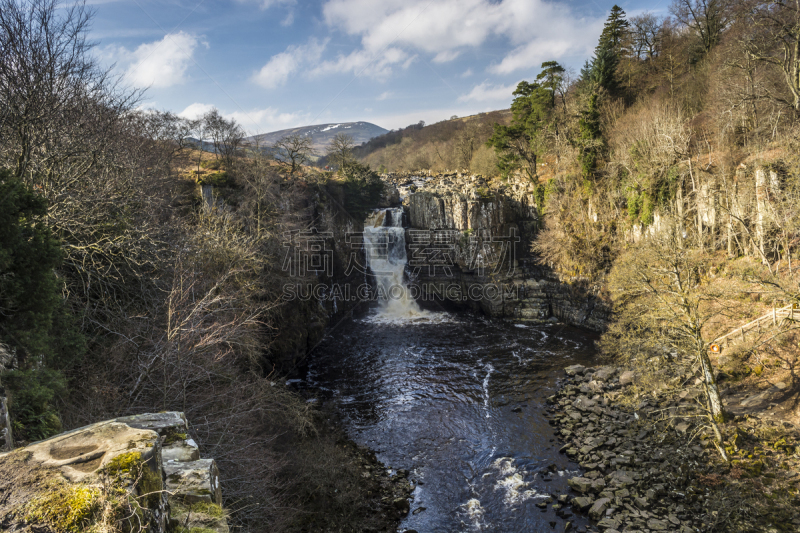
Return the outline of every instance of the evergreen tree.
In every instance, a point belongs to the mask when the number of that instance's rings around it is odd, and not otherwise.
[[[47,211],[46,201],[27,187],[7,170],[0,173],[0,343],[5,344],[16,357],[18,369],[5,373],[2,380],[11,396],[11,412],[16,438],[23,440],[43,439],[61,429],[52,402],[54,396],[65,390],[66,382],[60,371],[70,367],[85,350],[84,340],[75,327],[63,304],[54,270],[61,263],[62,257],[59,243],[50,230],[40,219]]]
[[[595,56],[592,60],[592,67],[588,81],[593,89],[601,88],[605,89],[608,93],[613,94],[618,90],[617,73],[617,69],[619,62],[619,57],[610,47],[598,48]]]
[[[623,51],[623,45],[627,32],[629,31],[630,25],[626,18],[626,14],[624,10],[615,4],[611,9],[610,13],[604,25],[599,41],[597,50],[604,49],[611,49],[618,57]]]
[[[556,102],[556,93],[562,82],[564,68],[555,61],[549,61],[542,64],[542,71],[537,77],[537,81],[532,83],[525,81],[520,82],[513,94],[515,97],[511,106],[513,118],[509,126],[495,124],[493,134],[487,142],[487,146],[495,148],[498,159],[498,168],[504,175],[522,167],[532,179],[536,174],[538,152],[541,141],[541,133],[552,124],[551,117]]]
[[[621,59],[626,52],[624,46],[630,25],[626,18],[625,12],[618,6],[614,4],[606,21],[593,57],[591,62],[587,62],[581,72],[581,79],[592,93],[601,87],[611,94],[615,93],[618,89],[617,69]]]
[[[579,158],[581,169],[585,182],[592,177],[597,166],[597,161],[602,151],[603,145],[599,113],[597,106],[598,94],[592,93],[588,100],[586,109],[581,113],[581,117],[579,121],[579,127],[580,135],[578,144],[580,149]]]
[[[547,61],[542,64],[542,70],[537,76],[536,80],[541,83],[542,87],[549,91],[551,99],[550,106],[551,109],[555,107],[555,103],[556,95],[563,81],[563,74],[565,70],[560,64],[555,61]]]

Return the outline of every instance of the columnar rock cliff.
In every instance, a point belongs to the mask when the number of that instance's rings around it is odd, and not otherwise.
[[[554,273],[539,265],[531,251],[531,245],[540,224],[534,185],[527,180],[513,178],[498,188],[493,188],[481,177],[456,174],[420,177],[388,175],[383,178],[404,193],[403,205],[408,219],[407,242],[410,273],[414,283],[420,287],[422,299],[441,300],[460,307],[468,307],[494,317],[503,317],[521,321],[542,321],[554,317],[567,323],[595,330],[604,330],[608,317],[608,305],[590,292],[562,282]]]

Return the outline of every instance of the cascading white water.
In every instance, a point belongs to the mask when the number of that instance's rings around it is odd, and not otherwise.
[[[404,280],[404,269],[407,263],[407,257],[405,243],[405,231],[402,225],[403,208],[390,208],[377,211],[366,218],[364,230],[364,241],[367,265],[375,276],[376,280],[381,316],[387,318],[411,318],[429,316],[427,312],[423,311],[411,296]]]

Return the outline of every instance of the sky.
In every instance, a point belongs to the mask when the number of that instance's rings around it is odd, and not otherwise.
[[[509,107],[518,81],[535,79],[543,61],[556,60],[576,74],[593,51],[613,1],[595,0],[225,0],[86,0],[95,12],[89,37],[96,43],[94,53],[102,64],[113,69],[129,87],[147,88],[141,106],[174,112],[192,119],[215,107],[226,117],[235,118],[249,134],[324,123],[368,121],[387,129],[397,129],[423,120],[427,123]],[[655,1],[617,2],[631,16],[647,11],[666,16],[668,3]]]

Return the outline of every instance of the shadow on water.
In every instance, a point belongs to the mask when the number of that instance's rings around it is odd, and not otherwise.
[[[524,326],[447,313],[430,313],[417,320],[384,320],[373,310],[369,315],[346,322],[332,332],[310,357],[304,380],[298,386],[338,405],[350,438],[375,450],[380,460],[393,468],[410,470],[409,478],[417,482],[411,511],[399,530],[415,529],[421,533],[464,531],[564,531],[564,521],[548,506],[544,511],[535,505],[569,490],[565,480],[578,469],[558,452],[559,444],[544,415],[545,397],[552,395],[563,366],[590,361],[594,338],[582,331],[560,325]],[[569,517],[577,525],[586,523],[582,517]]]

